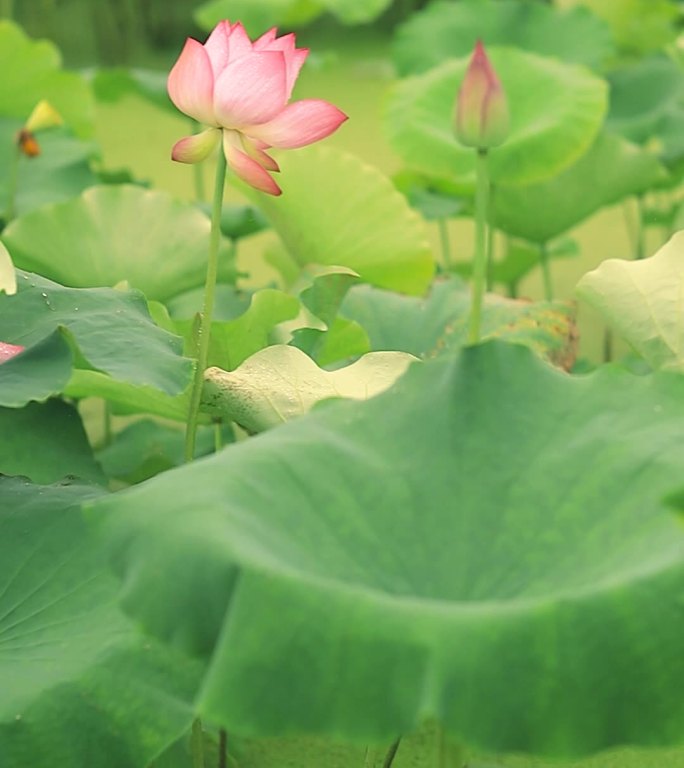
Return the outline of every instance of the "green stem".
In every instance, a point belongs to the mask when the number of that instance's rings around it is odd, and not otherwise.
[[[554,294],[549,255],[547,245],[546,243],[541,243],[539,247],[539,253],[542,272],[545,299],[552,302]]]
[[[439,234],[444,268],[448,272],[450,272],[452,267],[451,258],[451,251],[449,234],[448,229],[448,220],[441,217],[438,221]]]
[[[489,216],[489,221],[487,230],[486,253],[487,268],[486,287],[486,291],[492,291],[494,284],[494,246],[495,228],[492,216]],[[490,213],[494,208],[494,198],[496,190],[494,185],[490,185],[489,203]]]
[[[18,185],[18,173],[20,157],[21,153],[19,148],[15,143],[11,156],[8,170],[7,191],[7,199],[5,211],[5,226],[13,220],[16,214],[16,197]]]
[[[220,729],[219,732],[218,763],[218,768],[227,768],[227,733],[225,729]]]
[[[486,234],[489,188],[489,184],[487,164],[488,156],[486,149],[478,149],[476,156],[476,186],[475,209],[475,249],[472,278],[472,294],[469,327],[469,343],[476,344],[480,338],[482,307],[484,297],[487,269]]]
[[[204,757],[204,745],[202,725],[200,718],[196,718],[192,723],[191,738],[191,751],[193,768],[205,768]]]
[[[103,403],[103,445],[108,446],[111,444],[113,436],[112,414],[109,402],[105,400]]]
[[[393,762],[395,757],[401,741],[401,737],[398,737],[390,746],[383,762],[382,768],[391,768]]]
[[[205,202],[206,198],[205,191],[204,163],[194,163],[193,168],[195,195],[196,202]],[[195,134],[200,130],[200,123],[193,119],[191,119],[192,133]]]
[[[376,748],[373,746],[367,746],[365,751],[364,760],[364,768],[375,768],[376,758]]]
[[[207,367],[211,325],[213,313],[218,266],[218,255],[220,239],[220,223],[226,172],[226,162],[224,152],[219,152],[218,157],[212,210],[210,239],[203,308],[200,316],[197,358],[188,414],[185,444],[185,462],[191,461],[194,456],[195,444],[202,390],[204,372]]]
[[[434,768],[465,768],[465,754],[462,748],[447,739],[442,726],[437,726],[435,737],[434,758],[433,762]]]
[[[612,330],[608,327],[604,328],[603,347],[603,360],[607,363],[612,361],[613,357],[613,339]]]
[[[646,255],[645,244],[644,208],[644,197],[640,195],[636,197],[637,210],[636,233],[634,259],[639,260],[643,259]]]

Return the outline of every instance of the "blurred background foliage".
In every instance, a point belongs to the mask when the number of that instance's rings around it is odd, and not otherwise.
[[[31,37],[44,37],[53,40],[63,52],[66,64],[70,66],[147,64],[166,59],[165,54],[176,56],[179,41],[188,36],[200,37],[221,18],[240,19],[252,34],[258,34],[261,28],[275,25],[296,30],[312,25],[315,32],[325,32],[338,23],[372,23],[378,31],[389,30],[427,4],[427,0],[338,0],[319,2],[312,0],[178,0],[34,0],[3,0],[0,4],[0,16],[16,20]]]
[[[73,145],[82,153],[65,167],[65,152],[46,152],[43,162],[60,159],[59,173],[73,183],[74,190],[60,182],[60,197],[86,186],[87,158],[94,158],[99,180],[114,183],[133,180],[171,193],[177,199],[191,201],[198,196],[192,170],[169,161],[170,146],[189,130],[187,122],[165,97],[165,78],[188,35],[202,40],[219,19],[241,20],[253,37],[277,24],[281,33],[296,30],[298,45],[312,48],[294,98],[325,98],[337,104],[351,119],[325,144],[351,152],[389,176],[427,222],[433,251],[449,269],[467,276],[472,244],[471,194],[466,178],[449,179],[449,168],[429,158],[440,147],[456,163],[453,148],[441,146],[454,140],[445,122],[439,143],[430,141],[432,120],[450,111],[456,80],[437,69],[447,60],[464,58],[478,35],[490,46],[503,45],[586,68],[609,89],[608,109],[602,117],[595,98],[594,141],[578,141],[574,166],[567,157],[549,180],[502,190],[496,207],[500,228],[497,263],[490,280],[510,294],[525,297],[572,297],[579,278],[607,257],[641,257],[655,251],[684,221],[681,182],[684,171],[684,1],[663,0],[0,0],[0,17],[11,18],[33,39],[49,39],[60,49],[65,68],[85,75],[93,86],[92,131],[79,130],[75,118],[67,119],[68,126],[94,140],[93,146]],[[276,239],[268,230],[246,239],[239,252],[239,267],[256,285],[278,278],[265,255]],[[600,358],[601,321],[583,306],[578,317],[585,355]],[[546,203],[548,228],[539,232],[536,200]],[[45,201],[18,197],[19,214]],[[580,105],[569,128],[589,115]],[[553,281],[539,266],[553,259]],[[22,65],[7,59],[15,80]],[[54,168],[44,168],[43,180],[56,179]],[[31,184],[47,196],[50,184]],[[243,200],[239,192],[231,188],[228,200]]]

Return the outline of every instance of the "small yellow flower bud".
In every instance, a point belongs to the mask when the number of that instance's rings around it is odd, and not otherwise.
[[[57,126],[62,124],[63,120],[61,116],[53,106],[47,100],[41,100],[35,107],[24,126],[24,130],[29,133],[33,133],[48,128]]]

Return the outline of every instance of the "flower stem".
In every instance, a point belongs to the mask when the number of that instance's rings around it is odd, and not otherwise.
[[[485,290],[487,270],[486,235],[488,208],[489,184],[487,164],[488,154],[486,149],[478,149],[476,153],[476,186],[475,209],[475,250],[472,277],[471,304],[469,327],[469,343],[476,344],[480,340],[482,308]]]
[[[644,196],[639,194],[636,198],[637,215],[636,224],[636,232],[634,260],[640,260],[646,257],[645,237],[645,228],[644,223],[645,215]]]
[[[200,162],[201,163],[194,163],[193,167],[195,194],[195,198],[197,202],[205,202],[205,196],[204,169],[204,164]],[[193,135],[199,132],[201,126],[199,122],[191,118],[192,131]]]
[[[219,152],[218,157],[212,210],[210,239],[205,287],[204,302],[199,324],[197,357],[186,430],[185,447],[185,462],[193,460],[204,372],[207,367],[211,326],[214,304],[218,265],[218,255],[220,239],[220,223],[226,172],[226,160],[223,152]]]
[[[444,218],[440,218],[438,221],[440,240],[443,262],[444,269],[448,272],[450,272],[452,267],[450,242],[448,228],[448,220]]]
[[[218,768],[227,768],[227,733],[225,729],[219,729],[219,745],[218,764]]]
[[[545,301],[552,301],[554,294],[549,255],[546,243],[541,243],[539,247],[539,253],[542,272]]]
[[[393,762],[399,747],[401,741],[401,737],[398,737],[390,746],[383,762],[382,768],[391,768]]]
[[[18,184],[20,152],[19,148],[15,145],[10,158],[7,176],[7,197],[4,220],[5,226],[11,222],[15,217],[16,213],[16,199]]]
[[[461,747],[448,739],[441,726],[437,726],[434,741],[433,764],[434,768],[466,768],[465,757],[464,753]]]
[[[196,718],[192,723],[191,740],[191,751],[193,768],[205,768],[204,757],[204,748],[202,724],[200,719]]]

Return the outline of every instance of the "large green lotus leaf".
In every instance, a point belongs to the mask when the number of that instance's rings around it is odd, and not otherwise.
[[[577,287],[577,294],[601,313],[609,324],[654,368],[684,370],[684,309],[681,298],[684,287],[684,232],[677,232],[655,255],[640,261],[606,260],[596,269],[583,276]]]
[[[512,46],[536,53],[594,67],[601,65],[613,52],[610,29],[606,23],[584,8],[578,7],[562,10],[549,6],[512,0],[503,3],[490,0],[469,0],[455,3],[442,1],[429,4],[426,8],[412,16],[396,33],[393,49],[393,58],[401,76],[423,72],[450,58],[459,58],[470,54],[477,39],[481,40],[488,46]]]
[[[370,746],[343,744],[327,739],[308,737],[291,737],[278,739],[231,739],[231,755],[241,768],[319,768],[323,765],[327,768],[383,768],[389,745]],[[684,768],[684,748],[643,749],[615,749],[584,759],[559,762],[519,755],[480,755],[466,754],[467,768],[666,768]],[[425,727],[414,734],[402,737],[391,768],[433,768],[436,764],[437,735],[434,728]],[[186,768],[189,757],[184,765],[180,764],[179,768]],[[453,763],[460,768],[463,763]]]
[[[233,421],[250,433],[258,433],[306,413],[317,403],[330,398],[367,399],[389,388],[417,358],[408,353],[392,351],[369,353],[350,365],[330,372],[320,368],[306,353],[295,347],[284,345],[273,345],[254,354],[232,373],[215,367],[206,370],[202,399],[202,409],[226,421]]]
[[[18,355],[4,361],[0,367],[0,406],[14,408],[21,407],[32,401],[42,401],[63,391],[72,374],[73,358],[71,349],[63,331],[57,328],[46,337],[38,340]]]
[[[493,281],[504,285],[510,288],[516,286],[528,274],[540,266],[542,254],[541,245],[526,241],[508,238],[503,256],[492,264],[491,273]],[[569,258],[579,256],[580,252],[580,247],[576,240],[568,237],[549,243],[544,243],[545,257],[550,260]],[[459,274],[468,276],[472,275],[472,262],[459,262],[457,266]]]
[[[638,55],[659,50],[676,39],[679,14],[677,4],[667,0],[580,0],[578,1],[609,24],[616,44],[620,50],[633,55]]]
[[[74,476],[86,482],[104,483],[104,474],[94,458],[78,412],[75,407],[60,400],[53,400],[42,403],[31,403],[23,408],[0,408],[0,474],[26,476],[36,483],[46,484],[59,481],[68,476]]]
[[[140,290],[150,299],[163,301],[202,284],[205,278],[210,220],[193,205],[176,201],[167,193],[131,185],[106,185],[91,188],[77,198],[32,212],[12,222],[3,233],[3,239],[12,253],[16,266],[40,273],[65,285],[73,287],[113,286],[123,281]],[[236,272],[224,246],[219,278],[227,280]]]
[[[491,343],[411,367],[391,389],[365,402],[337,401],[273,430],[125,492],[89,503],[88,515],[110,544],[113,564],[123,580],[123,603],[150,631],[212,659],[197,700],[198,712],[237,735],[327,734],[336,738],[383,742],[434,719],[459,741],[487,750],[573,755],[621,744],[681,744],[684,734],[682,639],[684,631],[684,529],[680,520],[660,507],[660,497],[680,479],[684,452],[684,379],[668,374],[640,377],[614,366],[577,378],[551,368],[523,346]]]
[[[217,23],[226,18],[239,19],[253,37],[264,33],[269,27],[276,26],[286,28],[302,26],[308,23],[320,15],[323,9],[321,3],[316,0],[210,0],[201,5],[195,10],[194,17],[199,26],[208,31],[212,30]]]
[[[94,487],[66,485],[32,485],[18,478],[0,477],[0,677],[4,683],[0,706],[0,751],[3,766],[54,768],[58,766],[91,766],[95,768],[143,768],[159,753],[176,740],[189,725],[192,715],[190,706],[202,668],[138,632],[116,607],[116,583],[82,521],[79,503],[103,493]]]
[[[91,134],[94,115],[94,101],[89,87],[83,78],[76,74],[60,71],[61,57],[56,47],[46,40],[36,41],[30,40],[18,26],[8,20],[0,20],[0,71],[13,74],[0,79],[0,115],[15,117],[25,121],[38,103],[45,99],[55,107],[66,123],[79,134]]]
[[[151,319],[143,296],[138,291],[124,291],[105,288],[66,288],[38,275],[18,270],[18,292],[12,298],[0,293],[0,326],[7,342],[31,347],[63,326],[82,358],[75,363],[78,368],[93,367],[119,381],[138,386],[151,387],[170,395],[178,395],[190,382],[191,361],[181,356],[182,340],[156,326]],[[10,361],[19,364],[22,355]]]
[[[470,302],[470,287],[456,277],[434,283],[428,296],[424,298],[411,297],[366,286],[359,286],[350,291],[342,306],[343,315],[358,322],[367,332],[373,350],[401,350],[419,357],[432,357],[448,349],[467,343]],[[503,338],[530,346],[542,355],[566,367],[574,355],[574,312],[571,306],[563,302],[531,302],[507,299],[493,294],[486,294],[482,320],[482,336]]]
[[[292,152],[278,159],[283,173],[278,180],[284,194],[277,198],[258,193],[252,195],[282,240],[294,260],[303,268],[310,264],[347,267],[358,273],[362,280],[379,286],[418,295],[427,288],[434,272],[434,263],[424,223],[387,178],[374,168],[351,155],[325,147],[316,146]]]
[[[603,207],[648,190],[656,182],[666,176],[666,172],[653,154],[647,152],[617,136],[602,132],[591,148],[575,163],[557,176],[538,184],[525,186],[498,186],[493,197],[493,216],[496,227],[508,233],[534,242],[545,243],[563,233]]]
[[[497,183],[530,184],[552,177],[576,161],[593,143],[603,120],[607,105],[607,83],[582,67],[514,49],[493,48],[488,51],[508,98],[511,114],[511,131],[505,143],[491,151],[489,166],[492,180]],[[386,127],[393,145],[407,163],[415,169],[443,178],[459,178],[463,181],[474,181],[475,152],[459,144],[454,136],[453,117],[455,99],[469,60],[464,58],[447,62],[425,73],[399,82],[392,90],[385,116]]]

